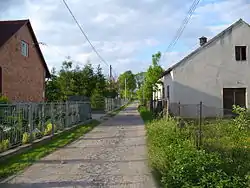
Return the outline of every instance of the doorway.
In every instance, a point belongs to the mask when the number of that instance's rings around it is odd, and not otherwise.
[[[246,108],[246,88],[223,88],[223,103],[224,115],[228,115],[232,114],[232,109],[233,105],[239,105],[241,107]]]

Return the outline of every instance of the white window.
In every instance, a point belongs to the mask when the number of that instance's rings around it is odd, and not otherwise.
[[[28,44],[26,42],[22,41],[21,42],[21,52],[23,56],[28,57]]]

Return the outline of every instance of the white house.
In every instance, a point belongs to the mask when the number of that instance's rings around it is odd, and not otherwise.
[[[233,103],[246,107],[250,106],[250,97],[248,97],[248,92],[250,88],[250,25],[240,19],[232,25],[207,42],[207,37],[200,37],[200,47],[187,56],[179,62],[166,70],[163,75],[164,89],[165,90],[163,98],[168,98],[170,103],[169,109],[173,113],[181,113],[182,116],[191,117],[196,117],[198,114],[200,101],[202,101],[203,106],[202,111],[202,116],[209,116],[226,115],[232,108]]]
[[[164,78],[162,78],[164,77],[160,78],[153,88],[153,100],[160,100],[164,98],[164,89],[163,84]]]

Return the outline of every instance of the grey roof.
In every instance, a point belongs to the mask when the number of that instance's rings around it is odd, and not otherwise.
[[[175,68],[179,66],[183,63],[188,59],[199,52],[204,49],[211,44],[219,39],[223,36],[224,36],[224,34],[230,31],[234,28],[240,25],[241,24],[245,24],[249,26],[250,28],[250,25],[241,19],[240,19],[233,24],[227,28],[211,39],[206,43],[202,46],[201,46],[192,52],[177,63],[170,67],[165,71],[164,72],[161,77],[162,77],[168,74]]]

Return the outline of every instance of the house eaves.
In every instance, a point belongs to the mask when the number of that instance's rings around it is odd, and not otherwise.
[[[170,67],[165,71],[164,72],[161,76],[162,77],[168,74],[174,69],[182,64],[187,60],[196,54],[200,52],[204,49],[209,46],[213,43],[220,39],[222,37],[227,33],[231,31],[232,31],[232,29],[242,24],[245,24],[250,27],[250,25],[243,20],[241,19],[239,19],[239,20],[221,32],[211,39],[206,43],[202,46],[201,46],[185,57],[177,63]]]
[[[30,21],[28,19],[24,20],[16,20],[0,21],[0,28],[1,32],[0,39],[0,48],[4,46],[24,25],[27,25],[32,37],[34,41],[34,44],[37,50],[39,56],[42,62],[46,72],[46,78],[50,78],[51,76],[45,60],[42,53],[40,48],[36,37],[31,25]]]

